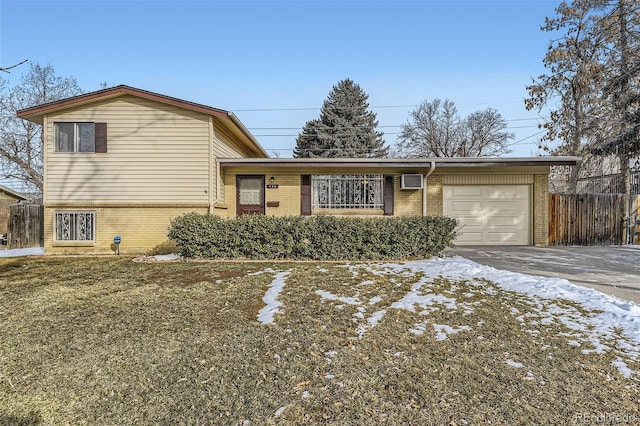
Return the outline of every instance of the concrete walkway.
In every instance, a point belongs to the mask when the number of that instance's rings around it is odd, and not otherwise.
[[[549,247],[513,246],[464,246],[447,251],[451,255],[459,255],[475,262],[500,269],[532,275],[564,278],[575,284],[584,286],[640,304],[640,246],[579,247]]]

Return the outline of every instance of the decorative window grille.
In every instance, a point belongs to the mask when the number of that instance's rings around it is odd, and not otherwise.
[[[95,212],[55,212],[55,231],[56,241],[95,241]]]
[[[312,195],[312,209],[383,209],[384,205],[383,193],[384,175],[315,175],[311,177]]]

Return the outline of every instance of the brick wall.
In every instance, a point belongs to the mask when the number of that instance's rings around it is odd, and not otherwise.
[[[44,219],[45,236],[44,241],[46,254],[76,254],[80,253],[95,254],[114,254],[113,237],[120,236],[122,240],[119,251],[123,254],[134,254],[147,253],[157,246],[167,242],[167,233],[169,224],[172,219],[188,212],[206,213],[208,209],[204,207],[160,207],[156,206],[120,207],[91,207],[83,208],[79,207],[57,208],[45,208]],[[89,243],[53,242],[54,213],[56,210],[63,211],[96,211],[96,239],[95,243]]]
[[[437,215],[443,215],[443,176],[434,174],[427,179],[427,214],[432,216]]]
[[[533,195],[533,244],[537,246],[548,246],[549,226],[549,221],[548,217],[549,209],[548,204],[549,200],[548,193],[548,174],[537,174],[534,176]]]

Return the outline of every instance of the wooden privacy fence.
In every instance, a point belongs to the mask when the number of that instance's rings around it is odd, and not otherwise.
[[[8,248],[11,249],[35,247],[39,247],[43,246],[44,240],[43,224],[44,212],[44,207],[41,205],[16,204],[10,206],[10,216],[8,244]]]
[[[625,231],[625,221],[624,196],[619,194],[549,194],[549,245],[618,245],[624,243]]]

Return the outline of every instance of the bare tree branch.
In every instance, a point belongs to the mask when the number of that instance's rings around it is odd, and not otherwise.
[[[18,63],[8,67],[0,67],[0,71],[8,73],[10,73],[10,71],[9,70],[17,67],[29,61],[26,59]]]

